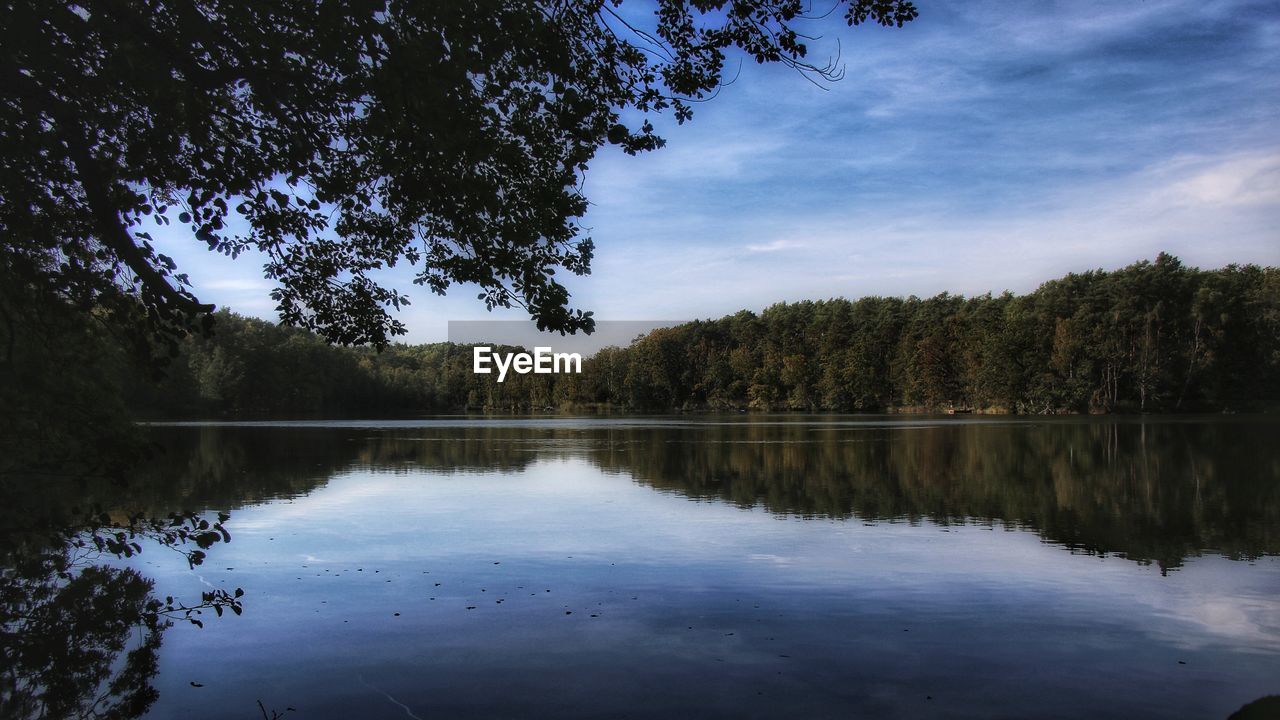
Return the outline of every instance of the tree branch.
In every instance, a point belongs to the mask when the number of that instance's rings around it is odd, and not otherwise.
[[[119,214],[109,201],[109,191],[100,168],[92,157],[83,139],[61,127],[60,132],[73,162],[97,229],[99,240],[116,254],[140,280],[145,291],[153,292],[169,304],[187,313],[204,314],[214,312],[214,304],[203,304],[179,291],[169,284],[167,278],[154,267],[121,222]]]
[[[11,67],[5,67],[7,77],[21,95],[47,111],[57,125],[57,132],[67,150],[89,207],[99,240],[115,254],[138,278],[146,292],[153,293],[170,306],[191,314],[205,314],[214,312],[215,305],[202,303],[170,285],[165,275],[154,267],[122,223],[119,211],[111,204],[107,175],[92,155],[85,139],[79,131],[85,130],[84,124],[79,122],[76,112],[66,102],[49,92],[31,75]]]

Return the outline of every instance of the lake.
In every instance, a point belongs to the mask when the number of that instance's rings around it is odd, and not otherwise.
[[[178,553],[152,547],[124,562],[155,581],[155,595],[190,598],[210,588],[244,588],[243,615],[205,616],[203,629],[179,623],[164,634],[150,718],[260,717],[258,702],[291,718],[531,718],[1024,717],[1223,718],[1280,688],[1280,421],[1259,417],[1037,418],[737,415],[669,418],[532,419],[194,424],[150,428],[163,453],[116,501],[122,509],[229,511],[230,544],[218,543],[193,571]]]

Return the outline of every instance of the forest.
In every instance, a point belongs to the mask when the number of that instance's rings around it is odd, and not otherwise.
[[[512,375],[499,385],[492,375],[473,375],[471,346],[443,343],[415,345],[394,344],[379,352],[367,347],[332,347],[312,333],[219,311],[212,336],[188,338],[159,382],[125,371],[120,381],[134,413],[142,417],[253,417],[394,416],[465,412],[676,412],[721,411],[1100,413],[1133,412],[1233,412],[1267,410],[1280,406],[1280,270],[1244,264],[1202,271],[1164,253],[1118,270],[1074,273],[1046,282],[1030,294],[834,299],[774,304],[758,314],[748,311],[653,331],[624,348],[609,347],[586,359],[581,375]]]

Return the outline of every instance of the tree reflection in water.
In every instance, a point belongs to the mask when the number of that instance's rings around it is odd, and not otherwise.
[[[309,493],[337,473],[355,469],[383,472],[427,471],[436,474],[519,471],[540,460],[583,458],[606,473],[626,475],[638,483],[698,501],[717,501],[789,515],[885,522],[984,523],[1029,529],[1069,551],[1118,555],[1169,570],[1206,551],[1241,560],[1280,553],[1280,449],[1274,442],[1280,423],[1274,418],[1069,419],[942,421],[920,418],[850,421],[847,416],[791,418],[761,422],[707,418],[671,421],[447,422],[417,427],[361,426],[156,428],[170,452],[148,482],[137,483],[129,505],[166,513],[176,506],[230,508]]]
[[[0,647],[5,669],[0,677],[0,717],[22,720],[30,718],[136,718],[145,713],[159,696],[151,683],[158,669],[158,652],[165,630],[178,621],[202,626],[201,616],[205,611],[241,613],[242,589],[205,591],[198,603],[188,604],[172,597],[160,598],[153,595],[154,583],[132,568],[113,566],[111,561],[141,552],[144,544],[180,551],[193,568],[203,562],[207,548],[230,540],[223,513],[213,522],[194,513],[181,513],[159,521],[134,517],[121,524],[112,524],[108,516],[95,516],[90,522],[49,535],[10,536],[0,569]]]
[[[798,422],[791,418],[766,422],[679,421],[438,423],[419,426],[369,426],[153,428],[153,439],[169,450],[121,489],[44,491],[38,500],[2,508],[8,529],[21,517],[58,515],[47,507],[75,503],[141,510],[141,517],[100,516],[51,540],[46,532],[5,539],[0,558],[0,627],[4,667],[0,681],[0,716],[7,718],[136,717],[157,699],[152,683],[164,630],[176,622],[201,623],[201,613],[240,612],[239,593],[210,592],[193,605],[156,596],[151,580],[114,562],[146,545],[177,548],[195,567],[212,545],[229,539],[221,525],[198,514],[306,495],[343,471],[463,473],[517,472],[539,461],[575,458],[654,489],[699,501],[726,502],[791,515],[883,522],[985,523],[1024,528],[1071,552],[1112,553],[1170,570],[1203,551],[1241,560],[1280,553],[1280,450],[1273,444],[1277,423],[1270,419],[995,421],[939,422],[925,419],[857,422],[819,418]],[[155,523],[142,517],[165,517],[179,508],[197,508]]]

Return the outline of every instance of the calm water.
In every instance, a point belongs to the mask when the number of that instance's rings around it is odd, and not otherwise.
[[[151,718],[257,717],[257,701],[298,718],[1038,717],[1225,718],[1246,703],[1280,691],[1280,428],[1275,419],[1045,420],[736,416],[671,420],[451,420],[416,422],[291,423],[153,428],[166,453],[118,502],[155,513],[184,509],[230,510],[231,544],[217,545],[194,573],[176,553],[149,549],[130,563],[156,581],[156,594],[196,598],[206,587],[245,588],[244,615],[209,618],[203,630],[179,624],[165,634]]]

